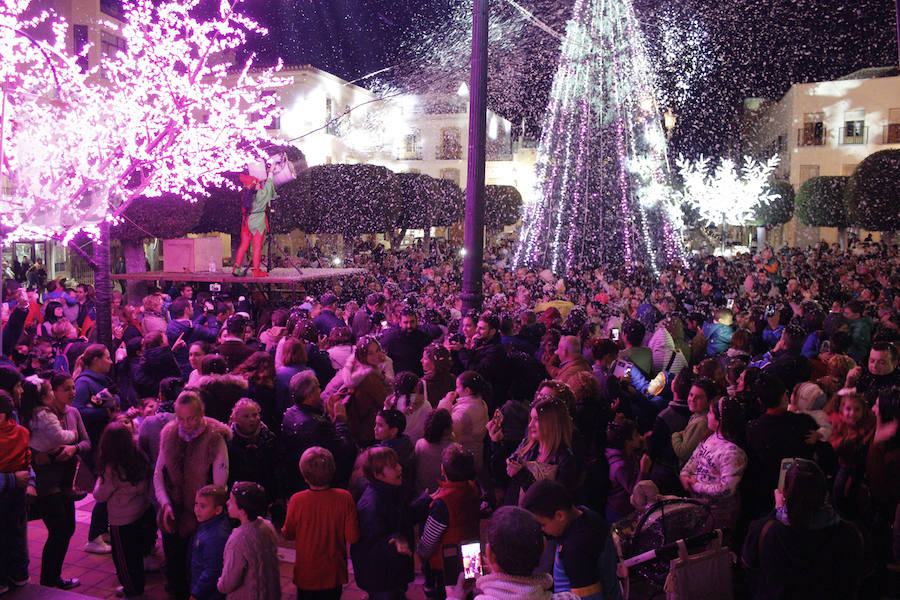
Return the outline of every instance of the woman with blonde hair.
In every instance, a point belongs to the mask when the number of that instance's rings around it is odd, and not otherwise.
[[[262,421],[260,404],[249,398],[241,398],[232,409],[229,423],[232,434],[231,439],[226,439],[229,467],[229,485],[239,481],[251,481],[260,485],[265,489],[268,502],[271,503],[276,497],[279,488],[276,473],[279,456],[277,435]]]
[[[579,469],[572,448],[573,423],[568,408],[561,399],[549,397],[541,397],[540,390],[532,406],[525,438],[507,460],[507,472],[514,485],[509,488],[518,491],[516,498],[520,499],[524,492],[537,480],[552,479],[561,483],[570,490],[576,488],[579,482]]]
[[[151,294],[144,297],[142,303],[142,313],[141,328],[145,336],[155,331],[165,332],[168,325],[168,323],[163,313],[163,300],[161,295],[157,294]]]

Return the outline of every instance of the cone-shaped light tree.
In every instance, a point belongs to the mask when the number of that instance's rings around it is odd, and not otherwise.
[[[638,261],[652,268],[681,254],[680,210],[670,192],[666,155],[666,140],[656,99],[656,84],[640,28],[630,0],[576,0],[567,31],[544,119],[537,157],[537,184],[535,190],[525,190],[522,234],[515,256],[515,264],[546,267],[558,273],[579,264],[633,267]]]

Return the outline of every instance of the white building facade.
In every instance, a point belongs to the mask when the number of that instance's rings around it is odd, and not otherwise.
[[[760,99],[745,100],[742,143],[745,153],[760,157],[778,155],[781,160],[775,177],[789,181],[796,190],[808,179],[818,176],[850,176],[864,158],[877,151],[900,148],[900,76],[895,68],[862,69],[838,80],[796,84],[777,102]],[[805,246],[823,240],[832,242],[837,240],[836,228],[803,226],[794,218],[784,229],[784,243]]]
[[[396,172],[417,172],[452,181],[465,190],[468,153],[468,91],[462,84],[457,94],[412,95],[390,92],[380,95],[309,65],[286,68],[281,74],[292,79],[292,83],[277,90],[283,112],[279,120],[272,127],[273,135],[298,147],[305,154],[309,166],[338,163],[368,163],[384,166]],[[486,183],[490,185],[512,185],[524,193],[527,186],[533,185],[533,160],[515,156],[511,122],[488,110]]]

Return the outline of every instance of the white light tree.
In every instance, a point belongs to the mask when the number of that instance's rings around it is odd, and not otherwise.
[[[0,233],[7,239],[55,239],[68,244],[78,234],[87,233],[95,243],[92,261],[97,292],[98,333],[102,342],[110,343],[109,228],[136,198],[176,194],[189,199],[204,195],[207,186],[230,185],[222,174],[243,169],[248,162],[266,158],[265,149],[272,145],[265,129],[277,113],[275,95],[263,93],[287,82],[276,75],[281,66],[251,71],[251,60],[235,71],[228,60],[251,32],[265,32],[254,21],[233,10],[237,0],[220,1],[218,13],[207,20],[196,19],[193,12],[201,0],[173,0],[162,3],[145,0],[125,0],[122,25],[111,22],[102,26],[118,29],[128,48],[102,57],[98,65],[83,71],[79,57],[66,53],[66,24],[47,12],[28,17],[30,0],[0,0],[0,70],[3,110],[0,126],[0,169],[13,193],[0,196]]]
[[[732,159],[722,159],[713,171],[710,167],[710,158],[701,156],[696,162],[692,162],[680,155],[676,161],[683,184],[681,201],[697,211],[702,219],[712,225],[721,225],[722,251],[725,251],[725,225],[742,226],[753,220],[756,208],[762,204],[767,204],[777,197],[769,188],[769,179],[780,159],[774,156],[765,161],[757,161],[745,155],[741,170]]]

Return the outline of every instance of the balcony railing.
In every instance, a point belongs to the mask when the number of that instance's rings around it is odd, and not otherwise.
[[[869,127],[862,127],[861,130],[852,130],[850,131],[846,128],[841,128],[840,139],[840,145],[856,145],[868,143]]]
[[[448,143],[443,144],[436,150],[435,157],[438,160],[458,160],[462,158],[462,148],[460,143]]]
[[[900,144],[900,123],[891,123],[883,127],[881,144]]]
[[[424,160],[424,153],[422,147],[418,147],[414,149],[408,149],[402,150],[398,153],[397,160]]]
[[[797,146],[822,146],[826,145],[827,136],[827,132],[826,128],[817,126],[805,127],[797,130]]]

